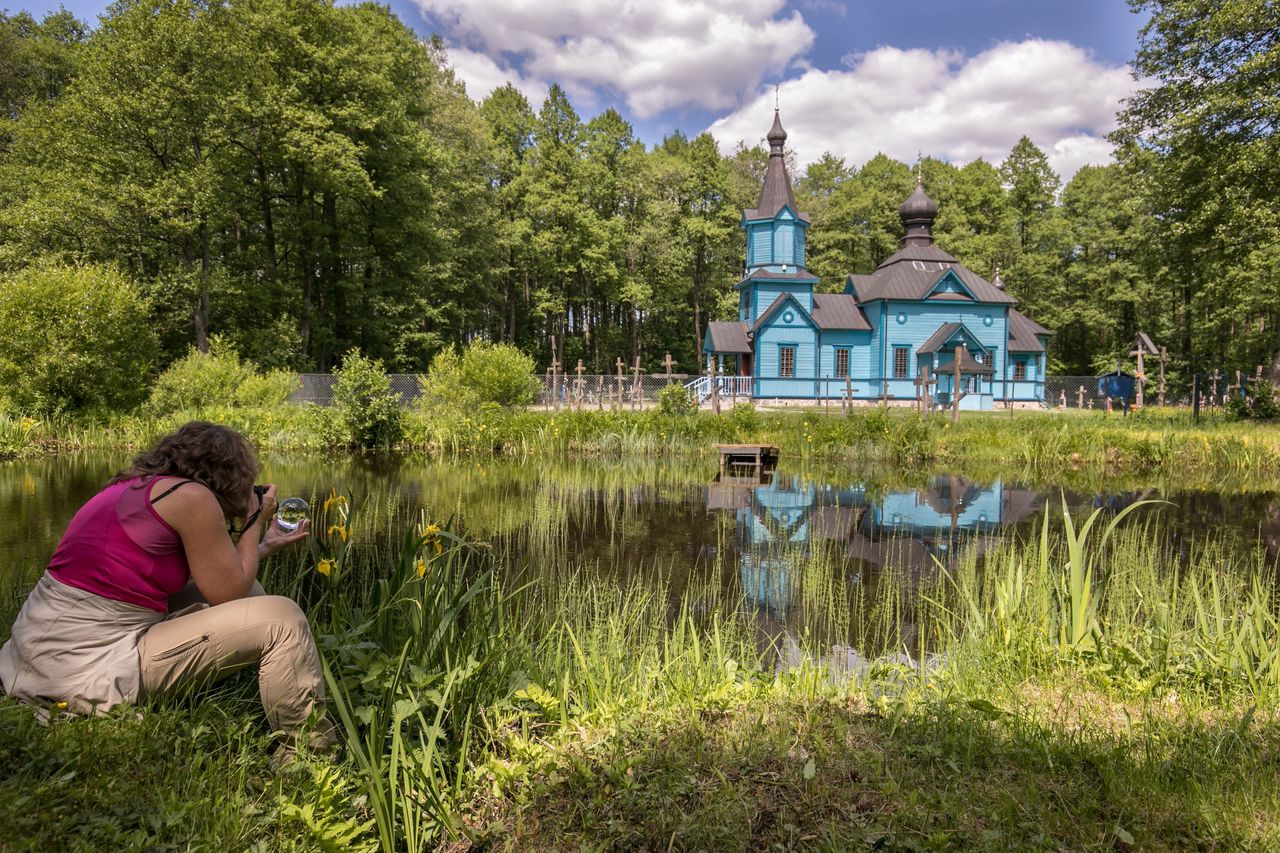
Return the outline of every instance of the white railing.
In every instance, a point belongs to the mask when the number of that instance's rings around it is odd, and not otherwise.
[[[721,398],[748,397],[752,396],[752,377],[746,376],[716,376],[715,381]],[[712,389],[712,377],[705,375],[686,383],[685,387],[692,393],[700,404],[711,398]]]

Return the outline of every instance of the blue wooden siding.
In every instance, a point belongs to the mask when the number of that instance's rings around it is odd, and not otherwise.
[[[802,226],[798,226],[796,231],[795,250],[795,262],[797,266],[803,268],[807,262],[806,249],[806,229]]]
[[[774,263],[782,265],[790,264],[795,266],[794,247],[794,236],[795,226],[789,222],[780,222],[775,225],[774,234],[773,255]]]
[[[808,284],[795,284],[764,282],[760,282],[751,285],[753,293],[753,304],[750,317],[746,322],[754,324],[759,318],[774,302],[783,293],[791,293],[806,311],[812,312],[813,307],[812,286]]]
[[[747,265],[751,267],[772,264],[771,248],[772,244],[771,223],[762,223],[750,226],[750,238],[748,242],[748,258]]]
[[[940,512],[926,500],[923,493],[911,492],[894,492],[886,495],[871,508],[875,522],[881,526],[895,528],[921,533],[933,533],[951,530],[953,526],[963,530],[981,530],[997,526],[1001,520],[1003,509],[1003,486],[998,480],[991,488],[981,490],[962,505],[954,521],[950,513]],[[958,501],[959,496],[951,495],[952,501]]]

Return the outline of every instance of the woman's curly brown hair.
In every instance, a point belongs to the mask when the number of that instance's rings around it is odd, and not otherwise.
[[[202,421],[192,421],[158,440],[153,446],[136,457],[129,468],[114,477],[110,482],[116,483],[137,477],[161,475],[186,478],[200,483],[213,491],[228,518],[242,517],[251,511],[250,498],[259,467],[253,448],[244,436],[231,428]]]

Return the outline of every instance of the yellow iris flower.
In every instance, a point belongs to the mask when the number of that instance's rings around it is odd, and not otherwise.
[[[328,559],[321,559],[317,565],[317,570],[321,575],[329,577],[335,565],[335,561]]]

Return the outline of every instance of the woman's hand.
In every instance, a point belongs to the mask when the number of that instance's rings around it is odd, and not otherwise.
[[[310,519],[304,519],[295,531],[285,531],[275,522],[273,517],[268,520],[266,533],[260,544],[260,556],[265,557],[276,551],[294,544],[306,538],[309,534]]]

